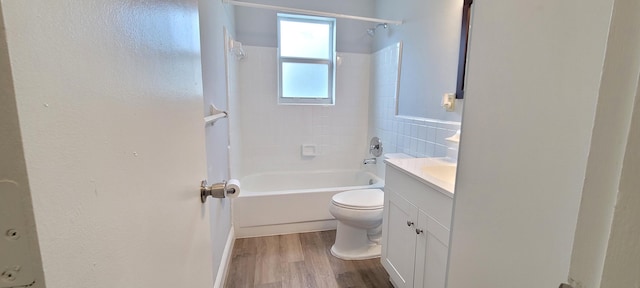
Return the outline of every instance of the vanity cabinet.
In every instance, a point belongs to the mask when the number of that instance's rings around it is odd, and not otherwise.
[[[389,274],[392,282],[396,288],[409,287],[445,288],[450,223],[451,219],[453,194],[434,185],[397,167],[387,165],[385,183],[382,250],[381,259],[382,264]]]

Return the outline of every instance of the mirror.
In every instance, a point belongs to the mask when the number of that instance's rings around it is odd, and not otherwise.
[[[462,37],[465,43],[461,43],[461,32],[468,34],[468,22],[465,30],[462,23],[465,0],[453,1],[439,1],[435,0],[419,1],[405,1],[377,0],[377,18],[404,19],[404,24],[396,26],[392,25],[382,33],[375,37],[374,50],[379,50],[396,42],[403,42],[402,60],[397,103],[397,116],[412,118],[434,119],[440,121],[461,121],[462,101],[457,100],[454,112],[447,112],[440,104],[445,93],[454,93],[458,91],[459,66],[464,67],[464,63],[460,64],[460,46],[466,47],[466,37]],[[461,55],[467,55],[465,50]]]

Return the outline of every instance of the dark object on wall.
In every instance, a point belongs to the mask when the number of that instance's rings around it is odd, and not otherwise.
[[[471,11],[471,6],[474,0],[464,0],[462,18],[461,32],[460,43],[459,55],[458,72],[457,78],[456,99],[464,99],[464,90],[467,55],[467,51],[469,36],[470,21]]]

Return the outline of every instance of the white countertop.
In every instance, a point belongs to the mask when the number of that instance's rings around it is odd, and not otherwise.
[[[456,163],[451,161],[447,158],[408,158],[406,159],[385,159],[386,163],[392,166],[422,182],[452,197],[454,192],[456,171]]]

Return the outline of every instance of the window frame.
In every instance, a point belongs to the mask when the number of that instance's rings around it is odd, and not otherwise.
[[[284,13],[277,13],[277,42],[278,46],[277,50],[278,80],[278,104],[295,105],[335,105],[335,83],[336,73],[335,69],[336,55],[336,18],[301,15]],[[328,59],[300,57],[285,57],[281,56],[281,29],[280,25],[282,20],[294,22],[329,24],[329,55]],[[305,64],[323,64],[328,66],[328,90],[328,97],[324,98],[294,97],[283,97],[283,79],[282,75],[284,63]]]

